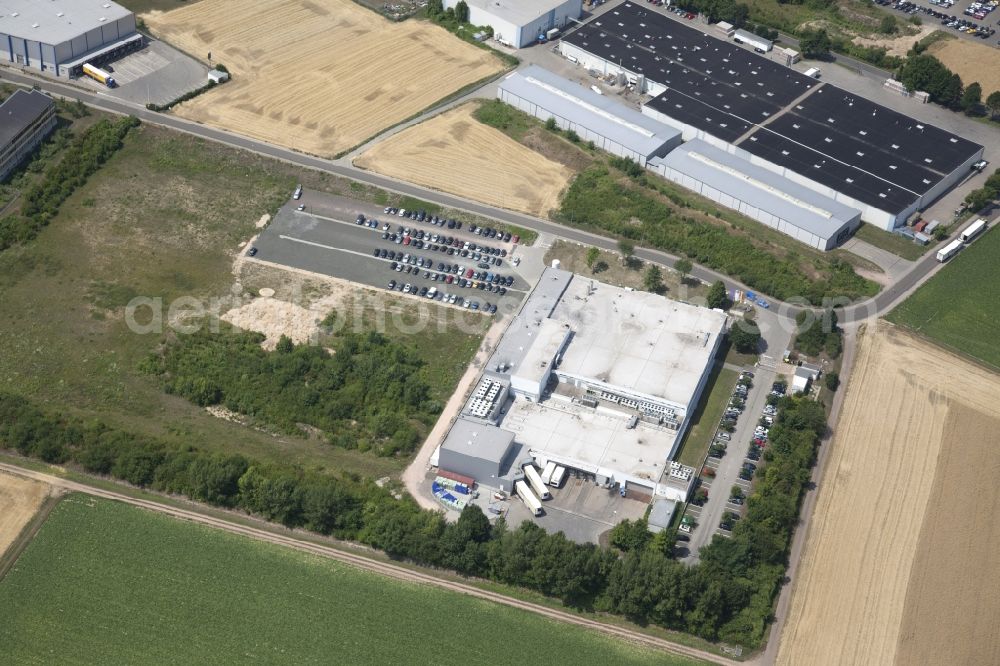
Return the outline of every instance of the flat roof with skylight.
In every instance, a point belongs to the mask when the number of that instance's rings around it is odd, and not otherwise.
[[[132,12],[119,4],[105,0],[0,0],[0,33],[8,34],[49,44],[57,44],[71,40],[85,33],[130,16]]]

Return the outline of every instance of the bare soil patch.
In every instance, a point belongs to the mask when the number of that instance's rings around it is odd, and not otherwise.
[[[989,439],[980,419],[966,424],[971,431],[953,427],[966,413],[992,414],[1000,397],[1000,378],[893,327],[881,324],[861,336],[857,360],[823,481],[779,651],[778,664],[909,664],[905,657],[916,654],[907,643],[926,633],[951,637],[934,643],[920,639],[921,656],[915,663],[991,663],[953,661],[951,649],[964,641],[970,654],[993,654],[997,643],[996,631],[980,635],[980,626],[968,618],[976,607],[988,611],[996,600],[963,599],[964,604],[942,613],[942,596],[928,597],[922,586],[942,575],[959,590],[988,590],[981,571],[968,563],[986,562],[997,545],[995,526],[980,532],[981,513],[996,507],[995,471],[983,466],[983,458],[956,474],[948,460],[955,455],[966,460],[963,447],[986,444],[986,440],[966,441],[970,436]],[[976,495],[961,507],[975,515],[965,517],[954,532],[940,522],[959,509],[942,497],[972,492],[961,484],[974,485]],[[935,532],[948,529],[947,545]],[[930,570],[947,562],[945,573]],[[983,617],[989,623],[996,613]]]
[[[1000,423],[999,416],[952,404],[945,427],[949,443],[942,449],[907,591],[895,662],[899,666],[942,663],[971,664],[1000,664],[1000,640],[995,627],[1000,614],[1000,579],[995,575],[1000,569],[1000,495],[996,491],[996,479],[1000,471],[1000,446],[996,446]]]
[[[175,109],[180,116],[309,153],[330,156],[346,150],[458,90],[503,69],[502,61],[490,52],[468,44],[439,27],[423,21],[392,22],[348,0],[204,0],[167,12],[150,12],[143,17],[154,34],[197,57],[224,63],[234,76],[232,81]]]
[[[573,175],[572,170],[515,141],[498,130],[478,122],[472,116],[473,106],[467,104],[407,129],[388,139],[378,143],[354,160],[356,166],[496,206],[542,216],[559,205],[559,197]]]
[[[912,47],[914,43],[923,39],[940,27],[936,23],[932,25],[921,25],[915,34],[904,34],[893,37],[882,36],[876,38],[854,37],[853,43],[864,46],[873,46],[886,48],[888,55],[904,57]]]
[[[50,492],[50,485],[6,473],[0,472],[0,556],[8,549],[42,505]]]
[[[978,81],[982,87],[984,100],[991,92],[1000,90],[1000,50],[987,45],[964,39],[949,39],[936,42],[930,46],[927,52],[937,58],[952,71],[958,74],[965,85]]]

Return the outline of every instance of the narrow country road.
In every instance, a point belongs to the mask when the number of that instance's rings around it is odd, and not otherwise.
[[[577,615],[479,588],[473,585],[444,579],[422,572],[343,550],[306,541],[298,538],[232,522],[204,514],[89,486],[43,473],[21,468],[15,465],[0,463],[0,470],[39,481],[67,491],[78,492],[125,503],[180,519],[332,559],[362,569],[399,580],[430,585],[535,613],[553,620],[584,627],[643,646],[727,666],[739,663],[708,652],[672,643],[664,639],[582,617]]]
[[[616,252],[617,241],[579,229],[523,214],[483,204],[464,198],[417,186],[356,168],[346,159],[330,160],[301,153],[254,139],[186,120],[173,115],[153,112],[141,106],[111,98],[105,94],[6,67],[0,67],[0,79],[21,85],[34,86],[55,96],[81,101],[91,106],[111,113],[136,116],[144,122],[165,127],[311,169],[329,173],[352,180],[438,204],[442,206],[492,218],[566,240]],[[888,311],[901,297],[941,266],[929,252],[888,288],[872,298],[850,303],[835,303],[843,308],[840,319],[844,325],[872,320]],[[753,290],[742,283],[709,268],[696,264],[690,275],[704,282],[722,281],[729,289]],[[634,255],[641,259],[671,265],[678,257],[669,253],[647,248],[637,248]],[[811,307],[803,301],[796,303],[782,303],[770,299],[779,315],[792,320],[800,310]]]

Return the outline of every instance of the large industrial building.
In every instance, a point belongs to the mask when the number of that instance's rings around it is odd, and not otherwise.
[[[543,121],[553,118],[560,129],[575,131],[584,142],[591,141],[599,148],[615,155],[632,159],[644,166],[650,157],[665,155],[681,143],[681,132],[624,105],[615,99],[559,76],[538,66],[531,66],[523,70],[510,74],[499,85],[497,95],[499,99]]]
[[[550,267],[545,273],[491,356],[482,384],[438,451],[439,469],[475,478],[484,485],[507,488],[520,478],[522,462],[533,460],[539,467],[553,461],[603,486],[632,487],[657,496],[684,500],[690,487],[690,473],[669,466],[706,383],[716,351],[726,329],[726,316],[721,312],[672,301],[658,295],[621,289]]]
[[[494,32],[494,38],[502,44],[516,48],[521,48],[535,42],[539,35],[544,35],[553,28],[564,28],[573,20],[578,19],[582,12],[582,0],[465,0],[469,10],[469,23],[478,26],[491,26]],[[444,5],[446,9],[455,7],[460,0],[445,0]]]
[[[845,241],[860,223],[860,211],[819,193],[699,139],[693,139],[664,157],[653,159],[647,167],[665,178],[822,251],[830,250]]]
[[[0,59],[10,63],[63,77],[78,76],[83,64],[88,62],[97,66],[140,48],[144,45],[143,37],[136,30],[136,19],[132,12],[109,0],[0,0]]]
[[[643,113],[682,132],[684,140],[700,139],[861,212],[861,219],[887,230],[893,230],[963,179],[982,156],[983,146],[794,71],[731,42],[697,31],[651,8],[628,1],[563,37],[559,48],[566,58],[598,73],[624,76],[636,89],[654,97],[641,108]]]
[[[37,147],[55,127],[57,122],[54,101],[47,95],[38,91],[17,90],[0,105],[0,182],[4,181]]]

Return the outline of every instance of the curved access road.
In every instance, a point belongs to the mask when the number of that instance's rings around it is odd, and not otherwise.
[[[223,130],[186,120],[173,115],[152,112],[139,105],[115,99],[103,93],[6,67],[0,67],[0,79],[23,85],[34,86],[55,96],[79,100],[91,106],[116,114],[133,115],[148,123],[165,127],[311,169],[325,172],[448,207],[487,217],[570,241],[594,246],[613,251],[617,250],[617,241],[593,233],[523,214],[479,203],[468,199],[429,189],[356,168],[346,160],[331,160],[309,155]],[[930,253],[917,262],[890,287],[872,298],[854,302],[837,302],[831,304],[842,308],[841,322],[846,324],[868,320],[886,312],[940,265]],[[691,276],[704,282],[723,281],[729,289],[751,290],[747,286],[730,277],[703,266],[695,265]],[[770,298],[779,317],[792,320],[799,311],[812,308],[804,299],[794,302],[777,302]],[[636,248],[635,255],[640,259],[671,265],[678,257],[669,253],[647,248]]]
[[[601,622],[480,588],[473,585],[445,579],[420,571],[376,559],[357,553],[300,539],[289,533],[283,534],[229,521],[192,510],[184,509],[89,486],[62,478],[0,462],[0,469],[9,473],[37,480],[64,491],[79,492],[132,505],[180,519],[266,542],[295,549],[331,559],[362,569],[399,580],[430,585],[535,613],[553,620],[584,627],[643,646],[713,663],[731,666],[739,663],[709,652],[673,643],[663,639],[626,628]]]

